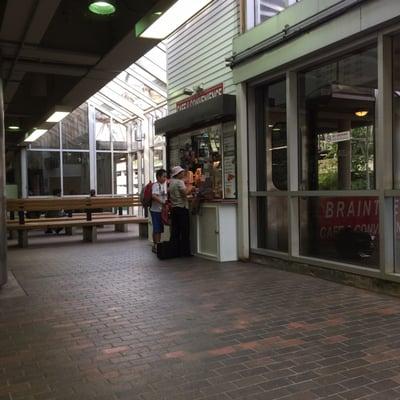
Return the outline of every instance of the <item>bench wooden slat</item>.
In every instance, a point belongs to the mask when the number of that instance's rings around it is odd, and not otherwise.
[[[70,217],[66,216],[60,217],[51,217],[29,218],[25,218],[25,223],[40,222],[62,221],[81,220],[86,220],[86,213],[76,213],[78,214],[74,214]],[[117,216],[118,215],[112,212],[105,212],[103,213],[93,213],[92,216],[93,219],[106,218],[113,218]],[[19,220],[12,220],[8,219],[6,224],[19,224]]]
[[[117,216],[113,218],[98,218],[94,220],[90,221],[84,220],[66,220],[68,219],[50,221],[30,222],[23,224],[7,224],[7,228],[13,230],[40,230],[48,228],[72,227],[77,226],[87,226],[106,225],[125,224],[130,223],[147,224],[148,221],[147,218],[128,216]]]
[[[37,211],[60,210],[78,210],[102,208],[136,207],[141,206],[140,200],[138,196],[127,196],[125,197],[92,197],[70,198],[61,198],[57,197],[51,198],[44,198],[38,199],[34,198],[22,199],[7,199],[7,211]]]

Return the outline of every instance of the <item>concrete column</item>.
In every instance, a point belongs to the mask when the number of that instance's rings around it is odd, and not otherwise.
[[[28,179],[27,158],[27,152],[26,148],[22,148],[21,151],[20,155],[21,165],[21,197],[24,198],[28,197]]]
[[[0,287],[7,282],[7,241],[6,218],[6,209],[5,186],[6,182],[5,167],[5,137],[4,114],[3,84],[0,78]]]

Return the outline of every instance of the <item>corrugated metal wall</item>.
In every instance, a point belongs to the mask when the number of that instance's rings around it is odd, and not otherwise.
[[[170,38],[167,43],[167,67],[168,89],[168,107],[169,113],[175,112],[175,103],[187,97],[181,93],[184,88],[191,88],[201,85],[206,89],[219,83],[224,83],[224,93],[235,94],[235,88],[233,84],[231,68],[225,66],[225,59],[232,55],[232,40],[239,32],[239,0],[214,0],[212,4]]]

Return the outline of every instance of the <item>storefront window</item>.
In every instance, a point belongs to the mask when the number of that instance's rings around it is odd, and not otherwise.
[[[301,136],[301,148],[300,189],[307,190],[366,190],[375,188],[375,108],[377,92],[377,53],[375,47],[348,56],[330,63],[299,74],[299,124]]]
[[[84,103],[72,113],[68,116],[61,122],[63,143],[63,149],[89,149],[89,139],[88,116],[88,108],[87,103]]]
[[[113,153],[114,169],[114,194],[121,195],[126,195],[127,193],[128,178],[127,173],[127,167],[128,163],[127,159],[128,157],[126,153]]]
[[[64,195],[75,195],[88,194],[90,190],[90,180],[89,153],[83,152],[63,152],[63,183]]]
[[[400,35],[393,37],[393,107],[393,147],[394,183],[394,189],[400,189]]]
[[[251,229],[252,239],[251,237],[252,245],[260,249],[266,249],[284,252],[288,252],[288,215],[287,198],[283,197],[259,197],[252,199],[250,204],[252,225],[255,229]]]
[[[97,194],[112,194],[112,177],[111,170],[112,172],[111,165],[111,153],[103,152],[97,152],[96,155],[97,184]]]
[[[259,104],[258,116],[256,117],[259,122],[257,129],[257,135],[256,139],[257,147],[257,188],[259,191],[272,190],[287,190],[287,147],[286,124],[286,82],[283,80],[278,82],[257,88],[257,99],[256,103]]]
[[[97,110],[96,111],[96,121],[95,125],[96,143],[96,150],[111,150],[111,128],[110,126],[111,120],[109,116]]]
[[[35,141],[31,143],[30,148],[41,149],[59,149],[60,147],[60,137],[59,124],[55,124],[52,128],[39,138]]]
[[[221,144],[222,134],[222,125],[220,124],[185,134],[179,135],[170,139],[169,147],[170,155],[170,166],[180,165],[188,171],[186,179],[188,185],[194,185],[197,187],[209,190],[215,198],[223,198],[223,192],[222,155],[222,148]]]
[[[27,159],[28,177],[28,196],[35,196],[52,195],[61,191],[60,164],[60,152],[33,151],[29,151]]]
[[[376,268],[379,264],[379,197],[313,197],[311,198],[300,198],[299,203],[300,254],[305,256],[316,257]]]

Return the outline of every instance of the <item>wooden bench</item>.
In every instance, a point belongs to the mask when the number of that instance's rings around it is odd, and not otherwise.
[[[10,213],[10,218],[7,223],[7,230],[18,232],[18,243],[20,247],[28,247],[28,230],[41,230],[65,228],[67,234],[72,234],[72,227],[82,227],[83,233],[83,240],[89,242],[95,242],[97,239],[97,227],[105,225],[114,225],[116,231],[124,232],[127,231],[127,224],[139,224],[139,237],[147,237],[147,218],[126,215],[122,215],[122,211],[123,207],[140,207],[141,204],[138,196],[128,196],[124,197],[86,197],[62,198],[58,197],[46,198],[12,199],[7,201],[7,209]],[[27,219],[25,213],[31,211],[54,211],[59,211],[63,210],[69,214],[64,217],[39,218]],[[101,209],[109,209],[111,208],[118,209],[118,214],[110,213],[102,213],[93,212]],[[15,212],[18,212],[18,220],[15,219]],[[83,213],[79,211],[86,211]]]

